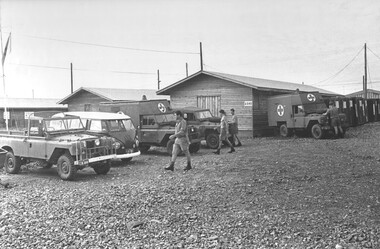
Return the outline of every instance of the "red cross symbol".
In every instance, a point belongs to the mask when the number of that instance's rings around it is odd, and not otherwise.
[[[284,110],[285,112],[284,107],[283,105],[278,105],[277,108],[277,112],[279,116],[283,116],[284,114]]]

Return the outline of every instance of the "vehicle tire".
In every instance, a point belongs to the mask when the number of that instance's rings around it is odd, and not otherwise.
[[[279,129],[280,136],[284,137],[288,137],[292,135],[292,130],[288,128],[286,124],[282,124]]]
[[[217,149],[219,145],[219,134],[215,133],[211,133],[206,136],[206,142],[208,147],[212,149]]]
[[[324,137],[324,131],[323,131],[321,126],[318,124],[314,124],[311,129],[311,133],[312,137],[314,137],[316,139],[320,139]]]
[[[65,153],[59,157],[57,164],[57,172],[61,179],[66,180],[72,180],[75,178],[77,171],[77,169],[75,165],[74,164],[74,160],[70,154],[66,152],[67,153]]]
[[[122,158],[121,161],[125,163],[127,163],[131,161],[132,159],[132,157],[128,158]]]
[[[19,173],[19,172],[21,168],[21,161],[20,157],[15,156],[13,153],[14,152],[7,152],[5,156],[5,160],[4,165],[6,172],[10,174],[15,174]]]
[[[171,156],[172,156],[172,153],[174,144],[174,140],[169,140],[167,143],[166,149],[168,154]],[[184,154],[180,148],[180,153],[179,151],[178,155],[182,155]]]
[[[191,153],[195,153],[199,151],[201,144],[202,143],[198,142],[196,143],[190,144],[189,147],[189,152]]]
[[[139,149],[141,153],[146,153],[150,148],[150,146],[148,145],[141,145],[140,144]]]
[[[94,171],[99,175],[106,175],[109,171],[111,167],[111,163],[112,162],[108,161],[105,163],[101,164],[97,164],[93,166]]]

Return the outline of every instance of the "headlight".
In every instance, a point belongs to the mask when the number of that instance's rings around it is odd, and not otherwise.
[[[121,145],[120,144],[119,142],[115,142],[113,145],[115,149],[119,149]]]
[[[139,147],[139,140],[137,138],[135,141],[136,146]]]
[[[98,146],[100,145],[100,139],[96,139],[95,141],[95,145]]]

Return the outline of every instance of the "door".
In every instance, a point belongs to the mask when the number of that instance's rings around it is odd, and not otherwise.
[[[214,116],[219,116],[219,112],[221,108],[221,96],[197,96],[197,107],[204,109],[209,109]]]

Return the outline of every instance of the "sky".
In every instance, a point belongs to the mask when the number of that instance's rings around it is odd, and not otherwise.
[[[3,48],[8,37],[12,32],[11,49],[7,54],[4,67],[5,81],[5,92],[8,97],[63,98],[70,94],[71,89],[70,62],[73,66],[74,91],[81,87],[94,87],[140,89],[158,89],[158,69],[161,89],[186,77],[186,62],[189,75],[200,71],[200,42],[202,46],[204,70],[260,78],[312,85],[341,94],[348,94],[362,89],[362,78],[364,74],[364,44],[367,43],[368,87],[380,91],[380,1],[375,0],[226,0],[46,0],[0,0],[0,20]],[[4,97],[4,88],[0,87],[0,94]]]

